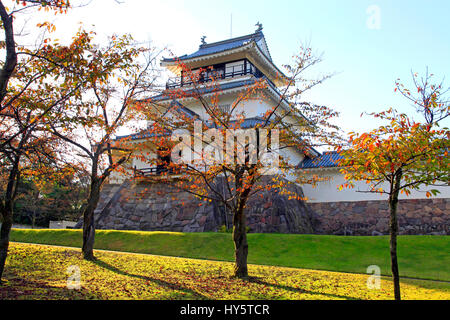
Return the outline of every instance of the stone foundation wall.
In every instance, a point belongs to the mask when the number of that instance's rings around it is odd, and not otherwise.
[[[320,224],[316,232],[322,234],[349,235],[374,235],[389,234],[389,213],[387,201],[359,201],[355,202],[339,202],[317,203],[308,203],[309,207],[317,214]],[[398,212],[399,234],[405,235],[422,234],[437,234],[450,235],[450,199],[413,199],[399,200],[398,207]]]
[[[220,203],[200,201],[190,194],[174,189],[170,185],[155,181],[137,183],[128,181],[121,185],[109,184],[103,188],[100,201],[95,213],[96,228],[104,229],[193,232],[216,231],[224,225],[232,228],[232,212],[226,212]],[[309,203],[297,200],[288,200],[287,196],[280,195],[276,190],[261,192],[249,199],[246,211],[249,232],[264,233],[295,233],[349,235],[376,235],[389,234],[389,214],[387,201],[372,201]],[[399,233],[403,235],[414,234],[450,234],[450,199],[411,199],[407,200],[399,200],[398,209]],[[289,190],[302,194],[302,189],[292,184]],[[75,226],[80,229],[82,221]]]
[[[232,225],[232,212],[226,212],[220,203],[199,201],[191,194],[174,189],[170,185],[155,181],[138,182],[126,182],[121,185],[113,184],[107,185],[103,188],[98,206],[95,212],[95,224],[97,229],[115,229],[132,230],[192,232],[216,231],[224,225],[231,229]],[[246,212],[249,231],[261,233],[271,232],[286,233],[314,233],[316,219],[304,202],[297,200],[288,200],[287,196],[278,194],[276,190],[261,192],[249,199]],[[302,195],[302,189],[293,185],[289,188]],[[80,220],[77,227],[82,225]]]

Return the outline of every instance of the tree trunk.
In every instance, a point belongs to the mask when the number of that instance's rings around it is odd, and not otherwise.
[[[0,71],[0,104],[4,99],[7,92],[8,83],[15,68],[17,63],[17,56],[15,46],[13,26],[13,17],[9,16],[2,2],[0,2],[0,15],[5,35],[6,53],[6,59]],[[9,245],[9,237],[12,224],[14,189],[14,184],[18,169],[18,159],[14,164],[11,172],[9,176],[10,178],[5,195],[4,203],[1,204],[1,213],[3,220],[0,231],[0,284],[2,278],[7,256]]]
[[[390,221],[390,250],[391,264],[391,268],[393,279],[395,300],[401,300],[400,288],[399,273],[397,254],[397,240],[398,228],[397,211],[399,188],[402,175],[401,169],[395,176],[395,184],[394,188],[389,197]]]
[[[104,182],[113,170],[113,165],[111,161],[110,165],[103,173],[100,177],[97,176],[99,159],[101,152],[98,150],[102,150],[101,146],[97,146],[97,150],[92,160],[93,161],[92,166],[90,191],[86,207],[83,214],[83,243],[82,250],[85,260],[94,260],[95,258],[93,252],[95,236],[95,226],[94,213],[99,201],[101,188]],[[123,157],[115,164],[118,166],[127,160],[127,157]]]
[[[17,187],[19,178],[19,174],[18,165],[20,157],[18,156],[15,160],[9,174],[9,177],[3,202],[0,205],[1,213],[3,220],[0,231],[0,283],[2,278],[8,252],[9,245],[9,241],[10,233],[13,221],[13,206],[15,197],[17,193]]]
[[[32,224],[31,226],[33,230],[35,228],[36,214],[36,210],[34,207],[32,217]]]
[[[235,249],[235,261],[234,276],[240,278],[247,278],[248,276],[247,260],[248,254],[248,249],[246,223],[245,207],[251,190],[255,182],[254,175],[249,185],[244,186],[243,179],[245,170],[246,168],[242,167],[237,170],[238,173],[235,177],[236,184],[235,186],[236,190],[242,189],[244,187],[244,189],[239,195],[237,204],[234,208],[233,223],[233,238]]]
[[[82,249],[83,255],[85,260],[91,260],[95,259],[93,252],[95,237],[95,232],[94,213],[99,200],[101,183],[100,179],[94,178],[91,183],[90,193],[89,195],[88,202],[83,214],[83,244]]]
[[[246,232],[246,217],[243,208],[238,208],[234,214],[233,238],[235,249],[235,261],[234,276],[239,278],[243,278],[248,277],[247,261],[248,251],[248,246]]]
[[[32,229],[36,228],[35,227],[36,217],[36,212],[38,205],[39,197],[40,193],[38,189],[35,193],[35,198],[34,196],[35,202],[33,207],[32,220]]]
[[[3,220],[0,231],[0,285],[5,265],[9,246],[9,238],[13,220],[12,218],[13,214],[12,210],[12,206],[7,205],[2,208],[2,213]]]
[[[6,49],[6,59],[0,72],[0,104],[4,99],[7,92],[8,83],[15,68],[17,63],[17,59],[16,46],[14,38],[13,23],[13,17],[8,14],[2,2],[0,2],[0,15],[3,25],[5,39]]]

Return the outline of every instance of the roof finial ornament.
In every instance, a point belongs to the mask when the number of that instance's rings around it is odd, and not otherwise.
[[[202,45],[206,44],[206,40],[205,42],[206,37],[204,34],[201,38],[201,43]]]
[[[263,28],[261,23],[259,21],[254,25],[258,27],[257,28],[255,32],[261,32]]]

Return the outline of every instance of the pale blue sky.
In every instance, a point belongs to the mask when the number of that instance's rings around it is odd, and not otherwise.
[[[219,41],[230,37],[230,19],[232,14],[233,25],[232,32],[233,37],[254,32],[256,22],[261,22],[272,57],[277,65],[287,64],[302,42],[309,42],[315,51],[324,53],[324,60],[317,72],[339,72],[334,77],[312,91],[308,98],[314,102],[328,105],[341,112],[340,123],[344,130],[367,130],[375,124],[367,118],[360,118],[361,112],[382,110],[392,106],[404,111],[414,112],[407,101],[394,91],[394,81],[400,77],[406,85],[411,83],[411,70],[423,73],[426,67],[435,74],[437,82],[447,75],[446,85],[450,86],[450,1],[396,1],[392,0],[378,1],[331,1],[249,1],[237,0],[219,1],[189,0],[154,1],[124,0],[121,5],[112,0],[94,0],[86,7],[74,11],[60,21],[64,26],[63,31],[70,35],[70,28],[77,28],[76,22],[81,20],[88,24],[95,24],[98,35],[130,32],[139,40],[153,40],[158,46],[168,46],[175,54],[180,55],[196,51],[202,35],[207,35],[207,42]],[[367,22],[372,17],[366,10],[371,6],[379,10],[379,29],[369,29]]]

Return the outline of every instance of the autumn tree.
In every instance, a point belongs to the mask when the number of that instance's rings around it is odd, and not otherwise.
[[[433,79],[434,75],[430,73],[427,68],[424,75],[420,76],[417,72],[411,72],[411,76],[413,84],[413,89],[407,88],[398,78],[395,84],[395,90],[402,94],[411,104],[415,108],[417,112],[423,116],[424,122],[431,126],[434,125],[438,125],[443,122],[450,116],[450,99],[447,95],[450,90],[450,88],[444,88],[444,80],[442,80],[438,83],[435,83]]]
[[[3,181],[0,208],[3,221],[0,232],[0,278],[2,276],[9,246],[9,235],[13,219],[13,208],[20,176],[26,158],[30,161],[45,158],[49,149],[54,141],[46,131],[52,110],[67,101],[71,96],[75,95],[84,84],[85,78],[81,77],[80,70],[76,67],[76,63],[69,65],[63,62],[68,61],[76,62],[82,60],[79,54],[86,42],[83,34],[74,38],[72,44],[65,46],[57,44],[52,45],[48,44],[48,38],[44,36],[37,36],[43,41],[36,41],[36,47],[23,46],[17,43],[16,38],[19,34],[13,31],[14,23],[20,14],[30,14],[36,11],[43,10],[58,13],[65,13],[69,6],[68,1],[60,0],[51,0],[47,1],[15,1],[16,5],[11,8],[7,8],[0,1],[0,13],[5,41],[1,48],[5,55],[5,59],[1,65],[0,80],[0,162]],[[47,22],[37,24],[36,30],[42,35],[40,31],[46,29],[51,32],[55,27]]]
[[[395,297],[396,301],[401,299],[397,253],[397,238],[398,230],[397,209],[400,192],[408,196],[413,190],[418,190],[426,186],[447,185],[450,180],[448,154],[450,133],[448,128],[439,126],[439,122],[448,116],[449,105],[436,99],[439,95],[440,86],[431,86],[432,91],[429,95],[423,94],[427,86],[417,86],[416,91],[421,94],[419,99],[413,99],[414,104],[425,116],[425,121],[414,121],[408,116],[393,109],[378,113],[371,113],[372,116],[387,123],[369,132],[360,134],[351,133],[348,147],[338,148],[344,159],[339,163],[343,167],[341,171],[345,176],[347,183],[339,187],[354,187],[356,181],[365,181],[368,185],[368,190],[360,192],[387,194],[390,216],[389,228],[390,232],[390,253]],[[410,91],[397,83],[397,88],[401,88],[403,94],[409,98],[411,95]],[[426,197],[436,195],[439,191],[435,189],[426,190]]]
[[[102,186],[111,173],[128,160],[131,154],[132,146],[114,146],[114,138],[120,128],[135,116],[129,109],[137,99],[150,92],[156,75],[154,65],[156,55],[154,49],[136,46],[130,35],[119,36],[112,36],[107,45],[102,47],[91,43],[84,49],[83,55],[85,60],[86,74],[89,74],[89,79],[78,96],[72,96],[69,104],[63,105],[53,113],[54,118],[50,126],[51,133],[74,151],[74,155],[84,166],[90,177],[89,192],[83,214],[83,243],[82,250],[85,259],[94,259],[93,250],[95,235],[94,212],[98,203]]]
[[[300,183],[312,182],[310,178],[298,174],[295,161],[291,161],[285,150],[293,148],[304,154],[313,153],[313,147],[331,143],[338,137],[337,128],[329,121],[338,114],[329,108],[304,101],[303,96],[305,92],[332,76],[328,75],[311,80],[306,75],[308,69],[320,62],[321,58],[313,54],[309,47],[303,47],[291,66],[285,66],[288,76],[282,78],[283,84],[280,92],[264,77],[247,81],[244,89],[230,105],[228,109],[221,108],[221,96],[223,88],[220,82],[222,76],[211,68],[191,69],[181,61],[177,63],[183,74],[183,81],[188,83],[187,88],[168,88],[161,96],[143,101],[138,105],[139,111],[145,114],[150,123],[148,130],[144,132],[153,145],[153,150],[160,155],[150,160],[144,153],[140,160],[150,165],[166,166],[167,170],[160,176],[178,189],[189,193],[206,202],[216,201],[232,213],[233,232],[232,236],[235,249],[235,261],[234,276],[241,278],[248,277],[247,260],[248,252],[246,210],[249,199],[264,190],[276,190],[292,199],[303,199],[303,195],[290,191],[288,185],[293,182]],[[266,103],[270,107],[249,123],[243,105],[250,100]],[[186,101],[200,105],[205,115],[201,117],[187,110],[183,105]],[[160,98],[174,102],[168,107],[160,104]],[[267,94],[271,90],[276,90],[278,96],[274,99]],[[168,154],[172,159],[171,163],[165,163]],[[290,182],[285,178],[295,176]]]
[[[4,6],[3,1],[0,1],[0,13],[2,28],[4,31],[4,43],[3,48],[6,52],[5,60],[0,71],[0,103],[2,103],[7,93],[8,84],[17,64],[18,57],[15,39],[16,35],[14,31],[14,19],[17,18],[17,14],[35,8],[38,10],[44,9],[46,12],[51,10],[57,13],[65,13],[70,6],[69,0],[46,0],[38,1],[34,0],[22,1],[16,0],[12,2],[15,3],[14,8],[8,8]]]

